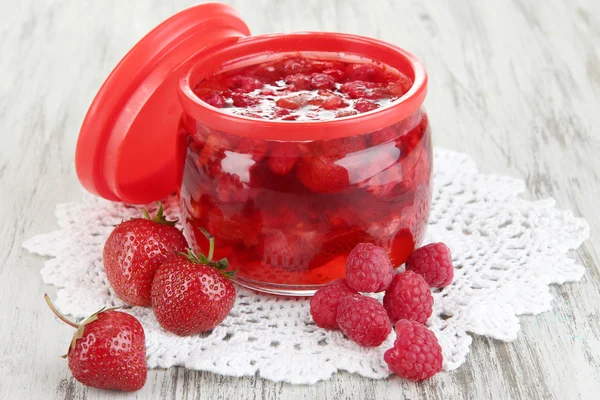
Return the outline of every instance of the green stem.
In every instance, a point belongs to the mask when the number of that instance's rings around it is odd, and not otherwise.
[[[209,250],[208,255],[207,257],[208,261],[212,261],[214,254],[215,241],[213,236],[207,231],[203,228],[200,228],[202,232],[209,241]]]
[[[44,293],[44,298],[46,302],[55,315],[62,321],[71,326],[75,328],[79,328],[79,325],[69,320],[60,313],[55,307],[52,303],[48,295]]]

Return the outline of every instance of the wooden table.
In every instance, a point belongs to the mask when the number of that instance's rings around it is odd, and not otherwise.
[[[476,337],[465,365],[419,386],[396,378],[376,381],[343,372],[311,387],[269,382],[257,377],[234,378],[178,368],[151,371],[145,388],[127,398],[218,399],[243,398],[376,399],[600,399],[600,280],[599,257],[600,211],[600,2],[596,0],[496,1],[238,0],[232,2],[255,33],[310,30],[342,31],[376,37],[405,47],[419,55],[430,73],[430,89],[426,105],[430,114],[436,145],[470,153],[484,171],[525,178],[532,199],[555,197],[559,205],[589,220],[592,237],[573,255],[589,268],[581,283],[552,288],[555,298],[553,311],[537,316],[522,316],[522,332],[513,344]],[[186,0],[18,1],[1,0],[0,33],[0,238],[0,399],[114,399],[128,396],[83,387],[73,379],[60,355],[73,331],[58,323],[43,303],[42,294],[53,289],[41,283],[39,272],[43,259],[22,251],[21,244],[25,238],[57,228],[53,212],[56,203],[79,199],[81,191],[73,166],[74,149],[80,124],[95,93],[114,65],[141,36],[168,16],[195,2]]]

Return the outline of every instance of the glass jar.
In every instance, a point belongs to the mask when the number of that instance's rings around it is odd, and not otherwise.
[[[78,175],[86,188],[105,197],[134,202],[158,200],[168,187],[179,186],[182,221],[191,246],[197,250],[207,251],[207,241],[200,229],[207,229],[215,238],[215,258],[228,257],[230,269],[237,270],[236,282],[259,291],[289,295],[308,295],[331,280],[344,277],[346,258],[355,245],[362,242],[372,242],[387,249],[395,266],[400,266],[424,236],[431,200],[432,145],[427,116],[422,106],[428,84],[424,67],[413,55],[398,47],[375,39],[340,33],[302,33],[249,36],[244,32],[232,35],[228,25],[226,37],[191,55],[178,56],[179,64],[168,75],[169,89],[175,86],[181,111],[173,117],[169,111],[172,103],[165,107],[167,117],[157,117],[157,102],[165,102],[164,85],[155,90],[162,95],[148,96],[124,136],[110,131],[107,148],[115,136],[136,137],[140,146],[154,146],[148,139],[139,138],[177,118],[177,136],[172,132],[171,147],[163,147],[151,169],[130,142],[127,157],[120,142],[100,166],[104,175],[91,180],[78,159]],[[220,72],[277,59],[292,54],[327,60],[348,60],[380,62],[401,72],[412,81],[411,89],[398,100],[384,107],[362,114],[322,121],[286,121],[261,119],[227,113],[200,100],[193,90],[199,82]],[[293,166],[283,174],[274,174],[268,167],[276,158]],[[222,12],[233,12],[228,6],[211,4]],[[141,123],[135,134],[131,132],[135,123]],[[139,43],[148,46],[148,37]],[[121,169],[115,159],[123,159]],[[161,131],[161,139],[169,138]],[[78,142],[78,157],[82,151]]]

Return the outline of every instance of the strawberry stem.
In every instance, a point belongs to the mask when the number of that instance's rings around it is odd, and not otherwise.
[[[44,293],[44,298],[46,302],[55,315],[62,321],[67,324],[77,329],[80,325],[73,322],[68,319],[57,310],[51,301],[48,295]]]
[[[214,254],[215,241],[214,236],[211,235],[206,229],[202,228],[200,228],[201,231],[204,235],[209,241],[209,251],[208,256],[207,258],[209,262],[213,260],[212,259]]]
[[[161,202],[157,202],[158,208],[156,215],[153,217],[150,215],[146,209],[142,209],[142,213],[144,218],[152,221],[159,224],[164,225],[175,226],[178,220],[171,221],[167,220],[164,214],[164,211],[163,206]]]

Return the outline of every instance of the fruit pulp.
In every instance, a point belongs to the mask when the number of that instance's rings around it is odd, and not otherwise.
[[[192,246],[206,252],[208,243],[200,228],[207,229],[215,238],[215,258],[228,257],[231,269],[237,270],[237,281],[256,289],[278,293],[298,293],[305,289],[312,289],[344,276],[347,254],[360,242],[371,242],[388,250],[394,266],[400,266],[422,239],[428,218],[431,199],[431,168],[432,156],[428,118],[422,109],[412,115],[386,128],[356,136],[327,140],[287,141],[262,140],[239,136],[234,133],[214,130],[184,114],[180,122],[180,132],[186,136],[188,146],[180,195],[185,229]],[[290,110],[297,120],[311,118],[312,104]],[[208,101],[218,92],[202,92],[203,88],[216,89],[212,83],[196,87],[197,96]],[[278,119],[276,99],[271,107],[261,107],[264,112],[259,118]],[[253,109],[230,104],[223,107],[224,111],[238,113]],[[369,91],[362,91],[356,101],[370,96]],[[324,111],[314,119],[333,117]],[[225,82],[222,77],[206,80],[212,82]],[[255,70],[263,63],[247,69]],[[394,101],[392,96],[383,100]]]
[[[217,74],[201,81],[194,89],[195,94],[203,101],[228,113],[262,119],[298,121],[325,120],[355,115],[384,107],[398,99],[408,91],[412,83],[408,78],[396,70],[383,64],[334,61],[315,59],[297,55]]]

